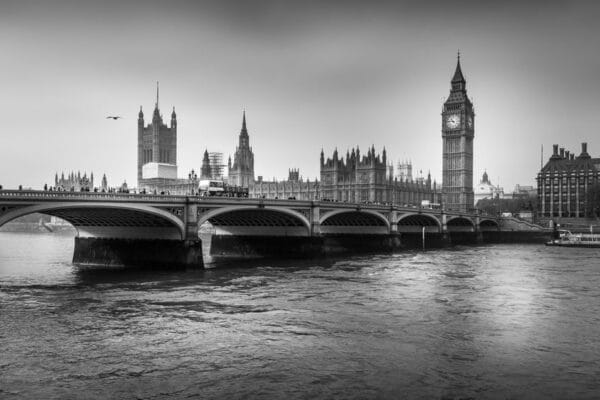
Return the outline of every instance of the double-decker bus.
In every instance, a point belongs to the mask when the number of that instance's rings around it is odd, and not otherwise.
[[[221,180],[201,180],[199,184],[199,196],[204,197],[212,196],[225,197],[248,197],[248,188],[241,187],[228,185],[225,181]]]

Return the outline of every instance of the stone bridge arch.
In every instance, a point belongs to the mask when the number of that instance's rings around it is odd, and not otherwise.
[[[310,236],[311,230],[311,224],[307,217],[298,211],[287,208],[267,206],[263,207],[251,206],[229,206],[225,207],[217,207],[200,214],[198,220],[198,227],[208,221],[214,227],[216,235],[257,236]]]
[[[438,218],[434,214],[418,213],[407,213],[400,216],[397,220],[398,232],[411,233],[421,233],[424,227],[427,233],[440,233],[442,230],[442,225]]]
[[[183,220],[183,209],[180,217],[165,209],[143,204],[108,203],[72,202],[61,202],[48,204],[42,203],[30,205],[7,207],[4,213],[0,213],[0,226],[14,219],[33,213],[39,213],[58,217],[67,221],[78,231],[78,237],[111,238],[152,239],[162,239],[181,240],[185,238],[185,228]]]
[[[500,226],[498,222],[496,220],[492,219],[481,219],[479,223],[479,227],[480,231],[498,231],[500,230]]]
[[[328,211],[321,215],[319,221],[321,234],[390,234],[390,222],[386,217],[377,211],[361,209],[356,210],[342,209],[335,209],[337,210]]]
[[[470,218],[462,216],[454,216],[447,219],[446,224],[447,228],[449,232],[474,232],[476,227],[474,222]]]

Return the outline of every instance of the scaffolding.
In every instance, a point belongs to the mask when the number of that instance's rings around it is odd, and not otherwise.
[[[224,174],[225,164],[223,164],[223,153],[219,152],[209,152],[209,162],[211,174],[211,180],[222,180]]]

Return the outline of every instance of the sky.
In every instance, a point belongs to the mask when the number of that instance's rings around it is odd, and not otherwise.
[[[511,192],[516,184],[533,185],[540,167],[542,146],[547,160],[554,142],[579,155],[581,142],[587,142],[591,156],[600,156],[600,3],[571,1],[291,1],[54,1],[0,0],[0,184],[7,188],[26,187],[41,188],[44,183],[52,184],[55,172],[93,171],[98,181],[105,172],[110,185],[135,184],[137,156],[137,113],[142,105],[148,123],[155,103],[156,81],[160,81],[160,109],[167,121],[174,105],[178,118],[178,174],[185,177],[191,169],[199,170],[204,150],[223,152],[226,157],[235,151],[244,108],[255,159],[255,175],[285,180],[289,168],[299,168],[301,175],[312,180],[319,175],[319,156],[322,148],[328,157],[336,147],[341,154],[358,145],[363,151],[373,144],[378,152],[385,146],[389,160],[412,160],[413,171],[429,172],[440,183],[442,174],[441,107],[449,91],[459,49],[468,92],[475,106],[474,182],[487,170],[492,182]],[[105,118],[114,114],[124,116],[119,121]]]

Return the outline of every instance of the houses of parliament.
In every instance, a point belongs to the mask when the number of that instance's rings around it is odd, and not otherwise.
[[[288,169],[288,179],[280,181],[267,181],[255,176],[253,150],[250,144],[250,137],[246,115],[244,111],[236,149],[226,166],[227,176],[226,180],[229,185],[247,187],[250,197],[307,200],[323,200],[349,202],[364,202],[395,205],[421,205],[423,201],[435,204],[443,204],[443,208],[461,211],[468,211],[474,209],[473,171],[474,108],[466,93],[466,81],[462,72],[459,55],[451,84],[450,94],[442,107],[443,182],[440,186],[429,176],[412,177],[412,165],[408,164],[395,173],[385,148],[378,154],[373,146],[364,153],[357,147],[340,156],[336,148],[330,157],[325,158],[323,149],[320,155],[320,180],[303,179],[297,169]],[[157,87],[157,96],[151,124],[144,126],[144,113],[140,107],[138,121],[138,189],[152,193],[195,194],[200,180],[222,178],[213,173],[214,169],[205,150],[199,177],[195,171],[191,171],[186,178],[177,178],[177,118],[173,107],[170,126],[166,125],[160,112]]]

